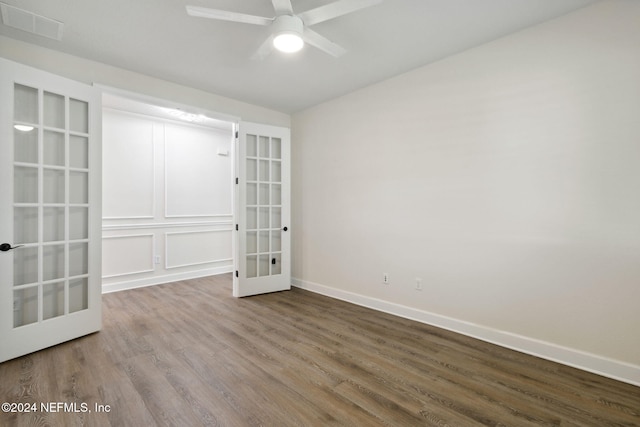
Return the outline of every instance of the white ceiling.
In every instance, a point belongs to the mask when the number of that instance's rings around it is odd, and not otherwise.
[[[273,53],[262,61],[249,59],[269,34],[267,27],[189,17],[184,8],[188,4],[269,17],[274,15],[271,0],[0,0],[0,1],[64,23],[63,40],[57,41],[0,25],[0,34],[38,45],[287,113],[293,113],[360,88],[564,14],[601,0],[384,0],[382,4],[315,25],[313,29],[347,49],[345,56],[334,58],[308,45],[296,54]],[[292,0],[294,12],[300,12],[333,2],[332,0]]]

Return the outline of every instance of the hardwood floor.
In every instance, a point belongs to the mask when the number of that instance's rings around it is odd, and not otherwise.
[[[0,426],[201,426],[318,426],[333,425],[356,426],[411,426],[418,425],[451,426],[496,425],[640,426],[640,388],[495,346],[477,340],[298,289],[243,299],[231,298],[231,275],[224,275],[104,295],[104,326],[101,332],[0,364],[0,401],[37,405],[38,413],[0,413]],[[40,405],[50,402],[75,403],[77,407],[58,408],[59,412],[43,412]],[[96,411],[96,404],[103,405],[102,411]]]

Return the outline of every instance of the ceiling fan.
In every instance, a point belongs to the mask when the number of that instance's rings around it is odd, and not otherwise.
[[[291,0],[272,0],[276,17],[270,18],[196,6],[186,6],[187,13],[191,16],[251,24],[271,27],[271,34],[252,57],[254,59],[262,59],[270,53],[273,47],[284,52],[294,52],[300,50],[305,42],[337,58],[347,52],[345,49],[309,28],[312,25],[333,19],[382,2],[384,0],[340,0],[294,15]]]

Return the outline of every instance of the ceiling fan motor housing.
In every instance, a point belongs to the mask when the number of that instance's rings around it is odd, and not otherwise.
[[[302,37],[304,26],[302,19],[296,16],[286,15],[276,17],[272,25],[274,35],[285,34],[295,34]]]
[[[296,16],[286,15],[282,15],[277,17],[276,17],[272,25],[274,38],[273,43],[277,49],[286,52],[294,52],[302,48],[303,44],[303,37],[304,25],[302,19]]]

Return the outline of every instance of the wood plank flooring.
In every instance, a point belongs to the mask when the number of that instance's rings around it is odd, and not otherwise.
[[[297,289],[291,291],[240,299],[231,298],[231,275],[223,275],[103,295],[103,328],[101,332],[0,364],[0,402],[24,403],[62,402],[78,404],[79,412],[0,413],[0,426],[366,426],[500,426],[640,426],[640,388],[522,354],[447,331]],[[109,411],[95,411],[95,404],[108,405]],[[90,411],[82,412],[83,402]]]

